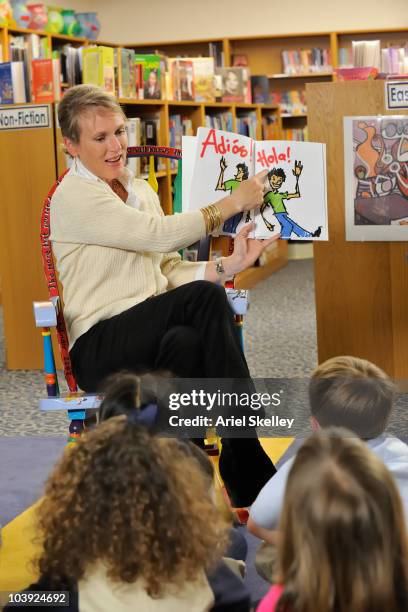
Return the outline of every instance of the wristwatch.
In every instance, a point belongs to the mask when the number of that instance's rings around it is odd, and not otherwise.
[[[218,275],[226,275],[226,273],[225,269],[223,265],[222,259],[223,258],[219,257],[215,260],[216,271]]]

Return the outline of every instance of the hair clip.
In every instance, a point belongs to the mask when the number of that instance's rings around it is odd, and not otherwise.
[[[155,423],[158,411],[158,407],[157,404],[147,404],[139,409],[133,410],[129,413],[127,417],[129,422],[134,424],[146,426],[149,429],[153,427]]]

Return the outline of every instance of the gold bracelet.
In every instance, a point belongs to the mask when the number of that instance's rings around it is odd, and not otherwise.
[[[206,233],[210,234],[217,228],[222,224],[222,219],[221,212],[218,206],[212,204],[200,209],[203,215],[205,223],[206,229]]]
[[[207,235],[210,233],[209,230],[209,217],[208,212],[205,208],[201,208],[200,210],[203,216],[205,224],[206,233]]]

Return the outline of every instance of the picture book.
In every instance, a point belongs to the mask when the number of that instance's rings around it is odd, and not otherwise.
[[[216,72],[221,80],[221,97],[223,102],[243,103],[247,102],[247,98],[248,76],[249,72],[247,68],[239,67],[226,67],[224,68],[217,68]]]
[[[269,82],[269,78],[265,75],[255,75],[251,77],[252,99],[254,103],[268,104],[270,103]]]
[[[171,69],[172,93],[174,100],[181,101],[193,101],[195,97],[194,68],[193,61],[186,59],[182,59],[176,58],[170,63]]]
[[[145,99],[162,99],[162,56],[155,54],[135,54],[135,59],[134,57],[135,64],[141,64],[143,72],[143,90],[140,91]]]
[[[5,62],[0,65],[0,103],[5,104],[11,104],[14,102],[13,91],[13,82],[12,73],[11,62]]]
[[[141,121],[139,117],[135,117],[127,119],[125,126],[128,138],[128,146],[130,147],[137,146],[141,144]],[[141,158],[136,157],[132,157],[127,159],[127,164],[128,169],[132,171],[136,177],[139,177],[141,173]]]
[[[263,170],[269,170],[264,180],[264,192],[263,201],[255,211],[240,213],[225,222],[221,233],[231,235],[237,234],[246,223],[254,221],[253,238],[267,238],[279,233],[283,239],[309,240],[328,240],[325,145],[319,143],[282,141],[274,140],[256,141],[246,136],[214,129],[199,127],[195,137],[183,137],[183,210],[196,210],[231,194],[241,183]]]
[[[214,57],[200,57],[190,58],[182,58],[193,62],[194,80],[195,100],[202,102],[215,102],[214,79]]]
[[[120,51],[121,69],[122,73],[121,84],[119,95],[122,98],[136,98],[137,96],[135,72],[134,65],[135,67],[135,50],[123,48]]]
[[[14,61],[12,62],[4,62],[0,64],[0,103],[4,104],[21,103],[26,102],[26,95],[24,71],[24,63],[21,61]]]
[[[115,93],[114,64],[114,49],[110,47],[98,46],[92,47],[84,47],[82,54],[83,68],[83,83],[98,85],[110,93]]]
[[[54,86],[53,63],[53,59],[37,59],[31,61],[32,87],[32,102],[39,103],[43,102],[46,103],[54,101]]]

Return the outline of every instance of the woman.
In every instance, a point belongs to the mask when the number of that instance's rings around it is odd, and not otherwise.
[[[362,441],[346,430],[329,429],[314,435],[306,441],[298,452],[288,478],[280,527],[282,538],[279,548],[277,583],[258,606],[258,612],[398,612],[408,609],[408,539],[401,500],[390,472]]]
[[[264,172],[245,182],[229,196],[200,210],[164,217],[157,196],[145,180],[135,180],[125,166],[127,143],[124,112],[111,95],[92,85],[79,85],[68,90],[58,107],[58,118],[67,151],[74,159],[72,167],[53,195],[51,210],[51,240],[64,293],[65,311],[73,370],[81,388],[89,392],[96,391],[105,377],[118,370],[148,371],[167,370],[182,378],[213,378],[248,379],[250,375],[243,355],[223,288],[216,284],[250,266],[273,239],[263,241],[247,239],[252,225],[247,225],[236,238],[234,252],[217,264],[213,262],[202,263],[182,261],[176,250],[190,245],[213,231],[234,214],[254,208],[262,202]],[[226,440],[222,462],[226,484],[235,504],[248,506],[275,471],[256,438],[248,440]]]
[[[195,459],[186,455],[178,440],[151,436],[146,429],[122,416],[108,420],[83,436],[73,448],[66,451],[48,479],[44,496],[38,508],[37,527],[42,549],[35,565],[41,579],[26,591],[70,591],[69,607],[56,605],[57,610],[113,612],[130,612],[136,610],[156,612],[201,612],[229,610],[249,612],[249,595],[242,581],[231,572],[220,559],[226,542],[226,528],[209,496],[202,493],[207,486],[206,477]]]

